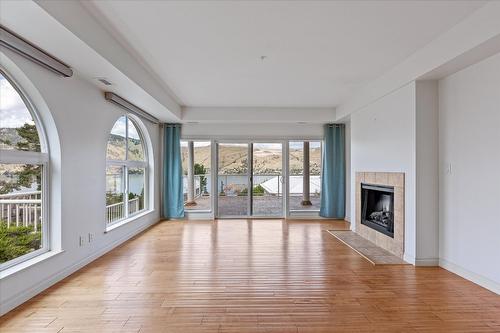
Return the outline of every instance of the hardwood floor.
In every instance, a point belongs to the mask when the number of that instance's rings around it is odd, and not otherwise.
[[[342,222],[289,221],[277,220],[221,220],[214,222],[162,222],[82,269],[0,319],[0,332],[253,332],[500,332],[500,297],[443,269],[437,268],[416,268],[412,266],[374,266],[324,230],[344,228],[348,225]]]

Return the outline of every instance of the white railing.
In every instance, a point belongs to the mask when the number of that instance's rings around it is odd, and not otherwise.
[[[129,200],[128,211],[129,209],[129,215],[134,213],[140,210],[139,201],[139,197]]]
[[[124,216],[124,211],[125,211],[123,202],[116,203],[106,206],[106,219],[108,224],[115,221],[122,219]],[[128,201],[128,209],[129,215],[133,214],[141,209],[140,204],[140,198],[136,197]]]
[[[32,226],[36,232],[39,229],[42,222],[42,208],[41,191],[32,191],[30,192],[9,193],[0,195],[0,220],[7,223],[7,227],[16,226]]]
[[[120,203],[117,203],[106,206],[106,211],[107,223],[110,223],[120,219],[123,218],[124,214],[124,203],[122,202],[118,202]]]
[[[201,181],[201,177],[204,177],[205,179],[206,180],[210,179],[210,174],[206,174],[204,175],[194,175],[194,197],[197,198],[201,196],[202,196]],[[185,202],[187,200],[188,182],[188,176],[184,174],[183,179],[183,186],[184,197]],[[209,190],[209,184],[207,180],[207,190],[208,192]]]

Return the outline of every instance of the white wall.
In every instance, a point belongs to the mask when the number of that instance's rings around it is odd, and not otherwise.
[[[416,252],[416,207],[415,200],[416,186],[415,181],[416,175],[415,156],[416,152],[415,81],[381,98],[351,115],[351,220],[355,222],[355,173],[364,171],[379,172],[405,172],[405,260],[414,263]],[[351,227],[356,227],[354,222]]]
[[[218,138],[222,139],[226,138],[255,139],[279,139],[323,138],[323,124],[318,123],[314,124],[278,123],[264,123],[266,119],[255,116],[255,123],[199,123],[193,124],[187,123],[182,126],[182,136],[196,138]]]
[[[440,240],[439,244],[440,262],[442,266],[493,290],[500,293],[500,169],[500,53],[439,81],[439,160]]]
[[[60,228],[63,252],[3,278],[0,283],[0,293],[1,313],[6,312],[110,249],[159,220],[159,204],[158,171],[154,177],[154,211],[132,222],[105,233],[105,163],[107,138],[116,119],[123,114],[123,110],[104,100],[102,91],[79,77],[77,72],[73,78],[63,78],[9,51],[2,55],[2,64],[13,75],[26,76],[44,100],[52,116],[60,141],[60,155],[55,149],[50,151],[56,162],[51,168],[52,180],[60,179],[59,184],[54,184],[51,211],[55,232]],[[145,122],[152,144],[155,167],[159,162],[159,131],[158,126]],[[95,240],[80,247],[78,242],[80,234],[87,238],[89,232],[95,233]],[[56,194],[60,194],[60,201]]]
[[[422,265],[437,266],[439,253],[439,233],[438,210],[439,209],[438,194],[438,82],[434,80],[432,81],[416,81],[416,100],[415,98],[416,110],[416,199],[416,265]]]

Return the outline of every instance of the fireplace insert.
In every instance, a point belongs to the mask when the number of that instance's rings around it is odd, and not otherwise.
[[[361,183],[361,223],[394,239],[394,187]]]

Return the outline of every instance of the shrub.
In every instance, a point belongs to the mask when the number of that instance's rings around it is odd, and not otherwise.
[[[0,263],[8,261],[38,249],[41,247],[41,232],[39,231],[35,232],[33,226],[26,227],[22,226],[17,227],[13,226],[7,227],[6,222],[0,222]]]
[[[253,195],[256,196],[260,196],[264,195],[265,191],[265,190],[260,184],[254,187],[253,188]],[[242,190],[238,195],[243,196],[247,195],[248,191],[248,189],[246,188]]]

